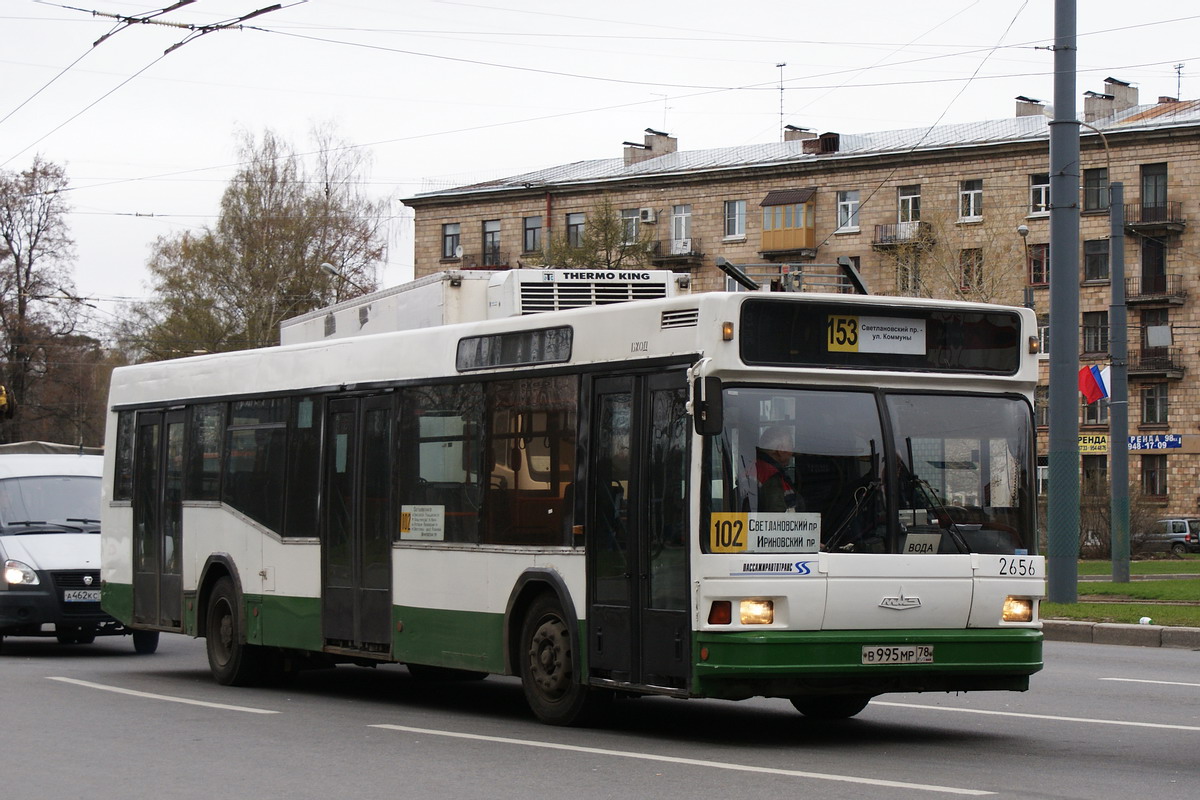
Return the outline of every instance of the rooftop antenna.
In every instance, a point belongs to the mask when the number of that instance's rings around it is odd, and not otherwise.
[[[652,96],[663,98],[663,118],[662,125],[664,130],[667,129],[667,115],[668,107],[667,102],[668,98],[668,94],[652,93]]]
[[[780,90],[780,133],[781,141],[785,141],[785,135],[783,130],[784,118],[784,74],[783,70],[788,65],[784,62],[782,63],[777,63],[776,66],[780,71],[779,92]]]
[[[1182,71],[1185,65],[1184,63],[1179,63],[1173,66],[1177,73],[1177,87],[1176,98],[1182,100],[1181,85],[1181,81]]]

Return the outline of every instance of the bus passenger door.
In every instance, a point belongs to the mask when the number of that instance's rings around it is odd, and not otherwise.
[[[592,391],[586,538],[589,594],[588,647],[590,676],[604,683],[649,687],[682,694],[688,687],[691,637],[688,596],[687,474],[689,433],[684,372],[678,371],[654,375],[631,375],[596,379]]]
[[[329,403],[328,438],[326,449],[325,490],[323,494],[322,613],[323,636],[327,647],[388,654],[391,646],[391,534],[393,529],[390,498],[392,467],[394,410],[391,394],[333,400]]]
[[[133,619],[135,623],[167,629],[182,630],[181,528],[185,424],[183,410],[140,412],[137,419],[133,504],[134,525],[133,552],[134,576]]]

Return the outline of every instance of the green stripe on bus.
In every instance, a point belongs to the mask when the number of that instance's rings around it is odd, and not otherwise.
[[[393,606],[393,657],[398,661],[493,673],[504,673],[504,614],[430,609],[406,606]]]
[[[722,683],[768,681],[790,678],[830,679],[835,676],[847,682],[887,681],[893,677],[924,673],[958,677],[969,683],[972,675],[1026,677],[1042,668],[1042,632],[1036,629],[936,630],[872,630],[826,631],[703,632],[695,634],[695,694],[723,696]],[[934,650],[934,663],[862,664],[863,646],[915,645],[931,645]]]

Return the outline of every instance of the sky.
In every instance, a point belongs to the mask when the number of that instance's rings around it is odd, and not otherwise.
[[[363,190],[391,208],[388,258],[378,277],[383,287],[412,277],[411,212],[401,201],[416,194],[576,161],[620,157],[624,141],[640,142],[646,127],[672,133],[682,151],[779,141],[783,124],[847,134],[1010,117],[1016,96],[1053,99],[1054,0],[858,0],[846,4],[769,0],[695,0],[576,2],[557,0],[281,0],[281,8],[217,29],[272,4],[267,0],[196,0],[144,24],[126,25],[117,18],[148,17],[176,0],[0,0],[0,170],[21,171],[38,154],[67,168],[76,293],[86,299],[88,331],[101,336],[130,303],[153,299],[145,264],[155,240],[214,225],[221,194],[237,167],[237,134],[273,131],[301,153],[312,152],[312,129],[327,125],[371,159]],[[1109,76],[1137,85],[1143,103],[1163,95],[1200,99],[1200,6],[1171,0],[1078,0],[1077,104]]]

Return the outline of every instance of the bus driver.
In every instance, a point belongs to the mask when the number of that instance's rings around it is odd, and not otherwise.
[[[756,471],[758,486],[758,512],[795,512],[805,510],[803,499],[797,492],[792,463],[795,449],[793,429],[789,426],[777,425],[768,428],[761,434],[757,450]]]

